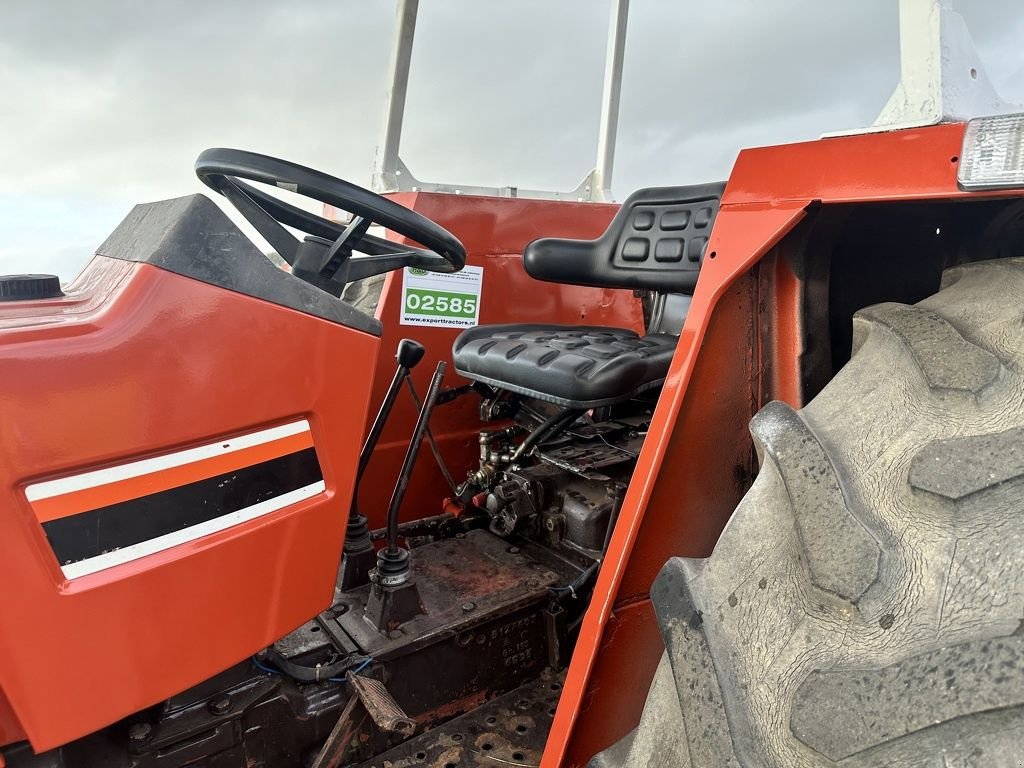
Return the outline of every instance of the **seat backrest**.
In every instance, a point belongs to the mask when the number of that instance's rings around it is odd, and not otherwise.
[[[550,238],[538,239],[527,245],[524,251],[524,266],[530,276],[545,281],[666,293],[692,294],[725,186],[725,182],[681,187],[658,187],[638,190],[626,199],[602,236],[593,241]]]

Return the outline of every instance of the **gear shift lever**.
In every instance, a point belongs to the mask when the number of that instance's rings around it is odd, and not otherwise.
[[[344,591],[368,583],[370,570],[376,566],[376,554],[370,538],[367,518],[358,511],[358,494],[360,482],[395,402],[401,387],[413,368],[422,360],[425,350],[422,345],[412,339],[401,339],[396,352],[397,369],[387,390],[380,408],[371,426],[359,458],[344,546],[339,587]]]

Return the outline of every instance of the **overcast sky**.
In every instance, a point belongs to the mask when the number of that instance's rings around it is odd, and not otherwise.
[[[204,191],[191,170],[196,155],[208,146],[233,146],[289,158],[366,186],[381,130],[395,7],[391,0],[88,0],[0,0],[0,209],[0,273],[43,271],[71,279],[134,203]],[[898,80],[897,0],[733,0],[716,3],[681,0],[632,0],[613,191],[620,199],[639,186],[725,179],[739,148],[804,139],[872,123]],[[420,180],[571,190],[593,166],[607,27],[608,0],[421,0],[401,157]],[[958,0],[992,80],[1006,99],[1024,104],[1024,9],[1019,0]]]

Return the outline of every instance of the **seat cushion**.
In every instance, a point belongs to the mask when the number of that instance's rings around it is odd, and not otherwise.
[[[467,378],[483,382],[492,386],[569,407],[584,409],[620,402],[663,383],[678,339],[661,333],[641,337],[631,330],[606,327],[588,327],[530,324],[482,325],[467,330],[457,338],[453,347],[453,360],[456,371]]]

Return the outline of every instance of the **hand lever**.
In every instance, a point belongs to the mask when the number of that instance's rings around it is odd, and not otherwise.
[[[422,345],[410,339],[403,339],[399,343],[396,353],[398,366],[378,412],[372,424],[360,454],[354,486],[344,546],[340,582],[340,588],[345,591],[369,582],[369,571],[376,565],[375,552],[370,538],[367,518],[358,511],[358,495],[360,483],[384,427],[389,417],[401,387],[413,368],[422,360],[425,350]]]

